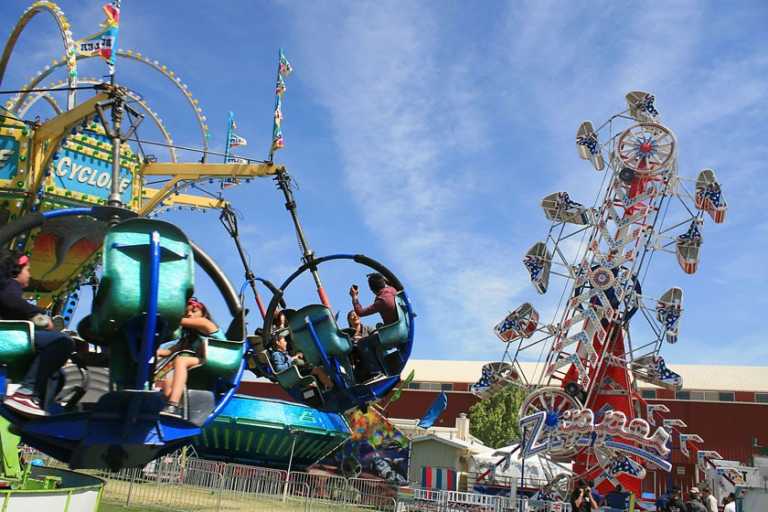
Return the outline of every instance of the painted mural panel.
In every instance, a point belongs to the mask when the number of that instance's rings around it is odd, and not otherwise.
[[[394,485],[406,485],[410,455],[410,440],[385,417],[375,409],[369,408],[366,413],[356,410],[345,415],[351,430],[351,438],[322,463],[334,467],[341,474],[348,477],[360,476],[365,477],[382,478]]]

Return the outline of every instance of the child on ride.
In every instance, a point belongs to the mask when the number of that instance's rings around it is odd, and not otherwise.
[[[193,296],[187,303],[185,317],[181,319],[182,335],[176,344],[168,348],[161,348],[157,350],[157,357],[168,357],[178,352],[185,351],[194,352],[195,356],[183,354],[176,356],[172,364],[173,371],[170,377],[160,383],[168,402],[162,413],[179,416],[181,412],[179,403],[187,383],[189,369],[205,363],[202,352],[203,344],[203,337],[207,337],[224,340],[226,338],[212,319],[207,307]]]
[[[288,350],[288,338],[289,334],[287,320],[284,311],[278,311],[275,315],[273,323],[273,330],[277,335],[274,350],[271,352],[270,357],[275,372],[280,373],[288,369],[293,365],[297,366],[301,373],[306,373],[306,369],[323,385],[326,390],[333,389],[333,382],[326,372],[320,367],[311,367],[304,359],[303,353],[298,352],[291,356]]]
[[[14,252],[4,252],[0,257],[0,318],[7,320],[30,320],[35,324],[34,341],[35,355],[22,381],[19,389],[12,395],[5,399],[4,404],[18,413],[33,416],[45,416],[49,414],[44,410],[47,391],[47,385],[49,378],[64,365],[74,349],[73,341],[67,336],[55,330],[51,320],[45,311],[26,301],[22,295],[24,288],[28,287],[31,279],[30,257]]]

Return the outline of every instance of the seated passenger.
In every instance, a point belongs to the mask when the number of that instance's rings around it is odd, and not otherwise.
[[[204,304],[192,296],[187,303],[185,317],[181,319],[182,334],[178,342],[170,348],[161,348],[157,350],[157,357],[168,357],[179,351],[191,351],[196,355],[184,357],[178,356],[172,362],[172,375],[163,381],[161,385],[168,402],[162,412],[171,415],[181,415],[179,404],[187,382],[189,368],[204,364],[202,349],[203,337],[211,337],[219,339],[226,339],[212,319],[209,312]]]
[[[351,297],[354,310],[358,317],[363,317],[379,313],[384,324],[390,324],[396,322],[398,319],[396,298],[397,290],[393,287],[388,285],[386,278],[379,273],[374,273],[368,274],[368,282],[370,290],[374,293],[375,297],[373,304],[363,308],[359,302],[359,290],[357,285],[352,285],[349,291]]]
[[[352,310],[347,313],[348,328],[343,330],[349,337],[351,341],[355,344],[361,339],[370,335],[372,330],[371,328],[363,324],[355,311]]]
[[[4,404],[18,413],[34,416],[45,416],[49,414],[44,410],[48,379],[65,364],[74,348],[73,341],[67,336],[53,329],[52,321],[43,310],[28,302],[22,298],[23,289],[28,286],[31,278],[29,257],[13,252],[4,252],[0,257],[0,318],[7,320],[31,320],[35,325],[34,343],[35,355],[18,389],[15,393],[5,399]]]
[[[379,312],[384,325],[396,322],[398,318],[396,296],[398,291],[393,287],[389,286],[385,277],[379,273],[370,273],[368,277],[368,284],[370,289],[376,297],[372,304],[364,308],[359,302],[359,291],[357,285],[353,285],[349,291],[354,309],[354,313],[359,317],[369,316]],[[364,382],[375,378],[381,374],[382,370],[376,358],[371,335],[356,339],[355,348],[357,363],[355,369],[355,377],[358,382]]]
[[[300,373],[306,373],[306,369],[328,390],[333,388],[333,382],[323,368],[319,367],[312,367],[305,361],[301,352],[291,355],[288,350],[288,342],[287,331],[279,332],[287,329],[287,321],[284,313],[280,311],[276,313],[273,325],[278,334],[274,350],[271,351],[270,358],[273,368],[276,373],[280,373],[288,369],[295,364]]]

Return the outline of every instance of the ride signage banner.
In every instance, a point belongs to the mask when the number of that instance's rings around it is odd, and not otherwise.
[[[111,163],[95,159],[86,162],[82,155],[65,151],[63,155],[54,163],[52,172],[53,180],[57,185],[68,190],[104,198],[108,197],[112,181],[112,169]],[[123,166],[119,183],[119,188],[123,202],[128,202],[131,197],[132,181],[133,177],[131,172]]]
[[[105,203],[110,193],[112,182],[111,141],[102,133],[88,129],[71,137],[69,141],[65,142],[52,159],[45,185],[45,193],[80,202],[94,204]],[[133,154],[124,152],[121,156],[120,178],[118,184],[122,202],[126,205],[133,205],[140,188],[138,181],[138,161]]]
[[[663,428],[659,426],[653,434],[647,421],[641,418],[633,418],[628,425],[626,415],[619,411],[606,411],[600,423],[595,423],[593,410],[588,409],[565,411],[560,419],[544,410],[520,419],[520,426],[525,435],[525,441],[523,445],[523,456],[527,457],[551,449],[561,450],[580,447],[605,448],[609,451],[618,452],[637,457],[666,471],[671,471],[671,464],[666,458],[671,451],[667,446],[671,435]]]
[[[0,179],[8,180],[14,177],[16,173],[18,164],[18,155],[19,143],[15,138],[7,136],[0,136]]]

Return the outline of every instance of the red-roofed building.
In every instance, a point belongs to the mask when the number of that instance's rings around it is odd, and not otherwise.
[[[704,440],[704,449],[717,451],[726,459],[751,465],[753,455],[767,454],[768,440],[768,368],[743,366],[672,365],[672,369],[683,377],[684,388],[677,392],[657,388],[649,384],[638,382],[641,394],[648,402],[667,405],[671,412],[664,417],[682,419],[689,426],[683,431],[700,435]],[[445,391],[448,396],[448,407],[435,426],[453,426],[460,413],[465,412],[479,399],[469,392],[469,386],[479,378],[484,361],[410,360],[402,374],[415,370],[415,379],[397,402],[393,403],[386,412],[389,417],[413,419],[422,417],[440,391]],[[678,448],[679,444],[675,439],[672,460],[672,473],[649,472],[643,489],[659,493],[666,489],[670,481],[685,489],[696,481],[694,461],[685,458]],[[291,400],[289,396],[277,385],[267,382],[243,382],[240,393]],[[527,375],[534,375],[537,371],[533,364],[523,363],[523,368]]]

